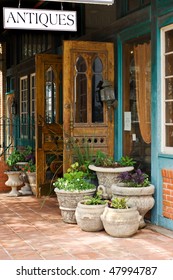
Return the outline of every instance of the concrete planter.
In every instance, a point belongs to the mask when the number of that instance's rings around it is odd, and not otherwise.
[[[103,212],[105,208],[106,204],[102,205],[86,205],[81,202],[83,201],[80,201],[77,206],[75,213],[77,223],[82,230],[85,231],[91,232],[95,232],[103,230],[103,224],[100,217]]]
[[[93,196],[96,190],[97,189],[93,189],[82,191],[72,191],[74,192],[68,191],[60,190],[57,188],[54,189],[54,190],[57,196],[57,199],[59,204],[59,208],[60,208],[63,221],[67,223],[77,223],[75,215],[76,208],[79,201],[83,200],[86,196]]]
[[[111,199],[112,197],[112,193],[111,186],[119,181],[118,178],[117,178],[120,173],[128,171],[132,171],[134,168],[133,166],[125,167],[110,168],[104,167],[100,167],[93,165],[89,165],[89,169],[94,171],[96,172],[99,184],[98,189],[103,191],[103,198],[106,199]]]
[[[128,204],[132,206],[136,206],[138,211],[141,216],[140,224],[139,227],[141,228],[145,227],[146,223],[145,224],[144,218],[145,214],[153,207],[155,202],[153,196],[155,188],[151,183],[149,186],[145,187],[137,188],[139,187],[127,187],[123,184],[113,184],[111,188],[112,190],[113,198],[117,198],[116,197],[120,198],[124,197],[128,199],[127,200]]]
[[[30,186],[33,194],[36,196],[36,172],[26,172],[26,173],[29,183]]]
[[[17,188],[23,185],[23,183],[20,178],[21,172],[19,171],[6,171],[8,172],[3,172],[8,176],[8,180],[5,183],[5,185],[11,187],[11,190],[9,194],[7,195],[10,196],[19,196],[21,195]]]
[[[139,227],[140,216],[138,211],[136,207],[134,207],[126,209],[116,209],[106,206],[104,211],[101,217],[105,231],[111,236],[120,238],[121,237],[129,237],[135,234],[137,231]]]

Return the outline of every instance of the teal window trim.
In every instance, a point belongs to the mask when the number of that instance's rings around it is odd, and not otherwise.
[[[5,93],[5,95],[9,95],[14,94],[14,90],[10,90],[10,91]]]
[[[118,105],[117,109],[115,113],[115,129],[114,134],[115,132],[115,138],[114,142],[115,152],[114,156],[117,161],[122,155],[123,153],[123,114],[122,116],[123,110],[123,99],[122,101],[123,93],[122,81],[123,73],[123,64],[122,66],[123,56],[122,49],[123,43],[131,39],[135,39],[137,37],[145,35],[150,34],[151,28],[151,26],[150,21],[139,24],[135,26],[132,26],[124,31],[118,34],[117,39],[117,63],[118,69],[117,76],[118,100]]]

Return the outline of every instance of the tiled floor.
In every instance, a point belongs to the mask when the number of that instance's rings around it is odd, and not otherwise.
[[[7,194],[0,194],[0,260],[173,260],[173,235],[171,231],[169,237],[148,227],[137,232],[137,234],[130,238],[114,238],[108,235],[103,231],[95,233],[82,231],[76,224],[67,224],[62,221],[56,199],[55,197],[47,198],[43,204],[43,199],[37,199],[33,196],[13,197],[8,197]]]

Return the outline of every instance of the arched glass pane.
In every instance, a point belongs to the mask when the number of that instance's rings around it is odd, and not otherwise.
[[[93,72],[96,73],[102,73],[103,69],[102,61],[101,61],[99,57],[95,58],[95,60],[93,62],[93,67],[92,65],[93,69]]]
[[[46,123],[53,123],[55,122],[56,110],[56,91],[55,76],[52,67],[50,67],[46,72],[46,79],[45,77],[46,82],[45,87],[45,119]]]
[[[103,122],[103,103],[100,98],[100,94],[97,87],[99,83],[99,82],[103,80],[102,73],[103,69],[103,65],[101,59],[98,57],[94,59],[92,67],[93,71],[92,82],[92,121],[93,123],[100,122],[98,123]]]
[[[86,73],[87,67],[84,59],[81,56],[77,58],[76,68],[75,87],[75,122],[78,123],[86,123],[87,121],[87,78]]]
[[[87,68],[86,63],[83,57],[81,56],[80,56],[77,58],[76,67],[77,72],[82,72],[80,73],[85,72],[86,72]]]

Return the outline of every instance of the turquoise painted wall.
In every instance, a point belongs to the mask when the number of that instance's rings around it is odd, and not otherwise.
[[[151,213],[151,219],[154,224],[173,230],[173,221],[163,217],[162,214],[162,181],[161,172],[162,168],[169,168],[173,169],[173,155],[167,155],[161,154],[161,116],[160,112],[161,104],[161,76],[160,45],[160,28],[173,22],[173,0],[161,0],[163,1],[156,0],[152,0],[151,5],[144,10],[148,9],[148,19],[137,24],[130,22],[129,27],[125,29],[117,34],[117,64],[118,72],[117,76],[118,94],[118,106],[115,112],[115,133],[115,158],[118,159],[122,156],[123,145],[123,141],[122,104],[123,89],[122,86],[122,46],[125,41],[150,33],[151,34],[152,56],[152,65],[151,69],[152,73],[152,95],[151,99],[152,113],[152,123],[151,164],[151,182],[156,186],[155,195],[155,205]]]
[[[156,203],[153,209],[152,214],[152,221],[153,223],[164,227],[173,230],[173,221],[163,217],[162,214],[162,181],[161,170],[164,168],[173,169],[173,155],[163,154],[161,152],[161,116],[160,112],[161,104],[161,63],[160,56],[161,52],[160,39],[160,28],[169,24],[173,23],[173,1],[167,0],[168,1],[152,1],[151,9],[152,25],[151,31],[152,45],[152,129],[152,183],[156,186],[155,197]]]

